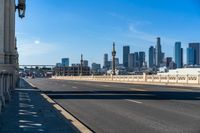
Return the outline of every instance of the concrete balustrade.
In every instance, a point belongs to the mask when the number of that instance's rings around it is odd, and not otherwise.
[[[5,72],[1,72],[3,73],[0,73],[0,113],[3,107],[4,107],[6,102],[8,102],[10,99],[10,93],[13,88],[13,75]]]
[[[76,80],[93,81],[103,81],[118,82],[122,82],[139,83],[150,83],[154,84],[158,83],[165,84],[181,84],[196,85],[200,85],[200,75],[148,75],[145,74],[141,75],[115,75],[107,76],[108,75],[102,76],[56,76],[52,77],[53,79],[70,80]]]

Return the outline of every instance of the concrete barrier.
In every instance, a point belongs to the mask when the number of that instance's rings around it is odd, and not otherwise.
[[[76,80],[93,81],[107,81],[118,82],[141,83],[152,83],[159,84],[157,83],[166,84],[170,84],[193,85],[200,85],[200,75],[148,75],[144,74],[142,75],[116,75],[106,76],[108,75],[102,76],[56,76],[52,77],[53,79],[70,80]]]

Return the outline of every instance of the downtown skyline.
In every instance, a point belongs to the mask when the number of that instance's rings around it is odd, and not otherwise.
[[[199,42],[199,37],[200,31],[196,29],[200,23],[199,3],[195,0],[188,1],[184,0],[180,2],[170,0],[161,2],[156,0],[149,2],[143,0],[123,1],[116,1],[112,0],[108,1],[97,1],[86,0],[84,3],[79,0],[69,1],[62,0],[55,4],[53,0],[48,2],[42,1],[34,0],[36,1],[30,1],[27,5],[27,16],[24,20],[23,26],[18,20],[16,26],[16,33],[20,58],[19,60],[20,64],[54,64],[59,61],[60,58],[69,57],[71,62],[79,62],[81,52],[84,56],[84,58],[89,60],[89,63],[96,62],[103,65],[103,54],[108,53],[110,57],[112,48],[111,45],[114,40],[116,43],[117,56],[122,64],[122,48],[124,45],[128,45],[132,48],[130,52],[143,51],[148,54],[148,48],[153,45],[154,47],[156,37],[159,36],[162,38],[162,49],[166,56],[174,57],[174,53],[173,50],[168,50],[173,48],[176,41],[181,41],[184,52],[190,42]],[[186,56],[184,56],[184,63],[186,63]],[[148,55],[146,59],[148,62]]]

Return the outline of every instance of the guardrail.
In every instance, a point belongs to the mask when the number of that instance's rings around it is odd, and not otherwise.
[[[4,72],[0,72],[0,113],[2,109],[5,105],[7,101],[8,102],[10,99],[10,95],[11,89],[14,87],[13,84],[14,86],[13,82],[14,84],[13,78],[13,74],[8,73]]]
[[[114,75],[108,76],[72,76],[55,76],[51,78],[55,79],[70,80],[79,80],[96,81],[107,81],[118,82],[122,82],[143,83],[156,83],[173,84],[183,84],[196,85],[200,85],[200,75],[148,75],[144,74],[142,75],[118,75],[112,76]]]

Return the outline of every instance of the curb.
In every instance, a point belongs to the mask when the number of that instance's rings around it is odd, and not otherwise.
[[[83,123],[75,117],[69,112],[66,110],[52,99],[41,91],[41,95],[45,100],[51,104],[53,104],[53,106],[58,112],[60,114],[68,121],[69,121],[70,125],[71,123],[73,127],[77,132],[86,133],[94,133],[94,131],[93,131]],[[33,84],[26,80],[25,81],[34,88],[38,88],[37,87],[33,85]]]

